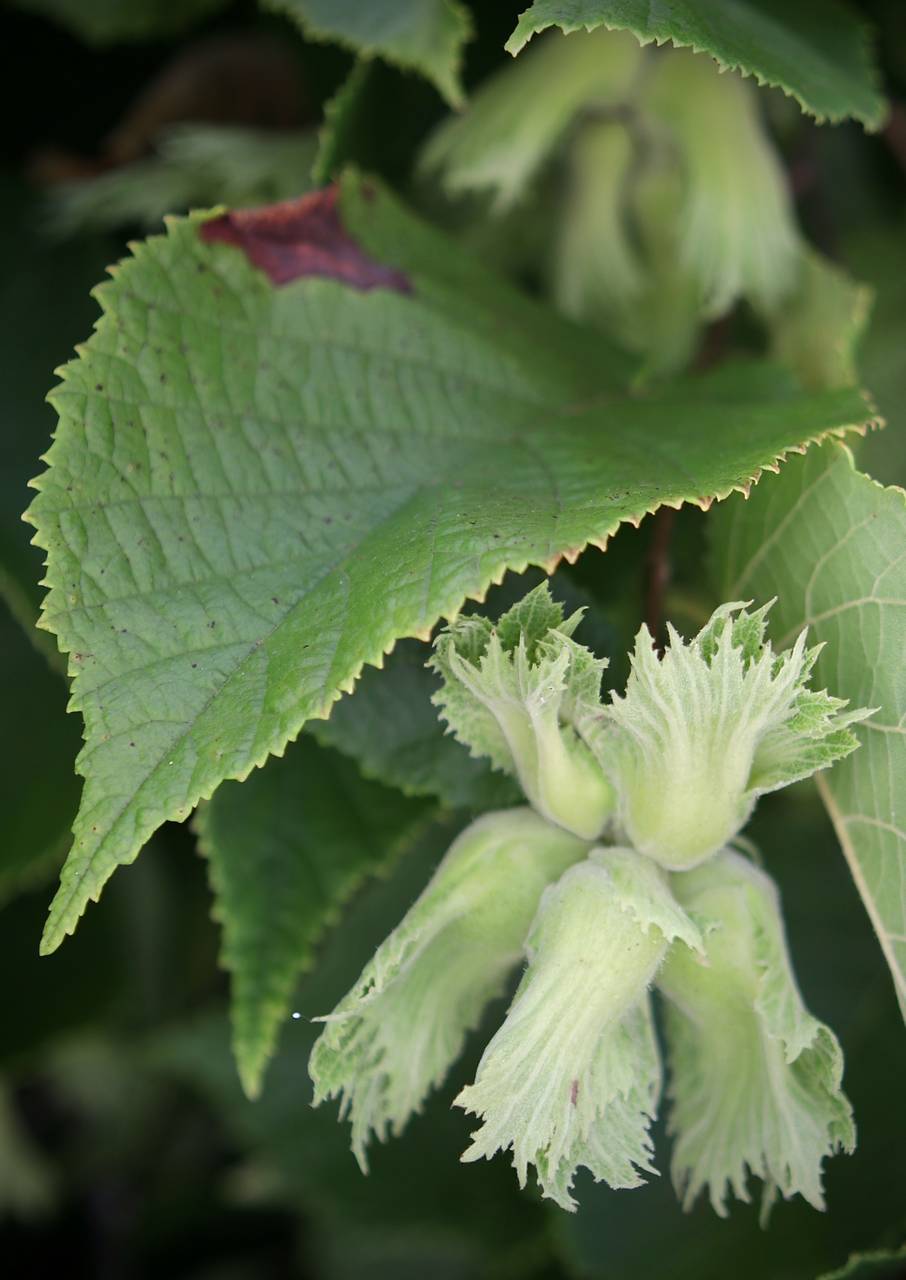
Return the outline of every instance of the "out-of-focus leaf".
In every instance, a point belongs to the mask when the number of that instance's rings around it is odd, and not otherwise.
[[[314,946],[360,883],[371,874],[384,873],[426,820],[427,807],[362,777],[347,759],[304,738],[242,783],[226,782],[199,811],[196,822],[201,848],[208,858],[215,899],[214,914],[223,927],[222,962],[232,975],[231,1009],[234,1050],[243,1085],[250,1098],[257,1095],[280,1028],[289,1013],[292,994],[300,973],[311,966]]]
[[[537,0],[522,14],[506,48],[516,55],[535,34],[555,24],[566,32],[603,26],[613,30],[629,30],[643,43],[668,41],[713,56],[721,67],[755,76],[759,83],[779,87],[819,120],[857,119],[870,128],[879,128],[887,110],[879,85],[879,74],[871,54],[868,33],[858,13],[842,0],[728,0],[674,0],[653,6],[649,0]]]
[[[155,154],[93,177],[59,185],[52,193],[49,220],[51,229],[59,235],[71,235],[88,230],[115,228],[135,223],[152,229],[165,215],[223,203],[233,208],[270,203],[302,194],[311,187],[310,172],[317,142],[310,131],[258,130],[236,127],[195,124],[172,127],[157,139]]]
[[[857,447],[857,458],[861,466],[881,482],[906,486],[906,292],[906,223],[899,221],[867,228],[848,238],[843,247],[846,262],[855,273],[871,285],[875,297],[866,330],[858,352],[859,373],[887,423],[886,431],[872,434]]]
[[[353,138],[359,123],[367,86],[371,75],[372,65],[368,60],[359,60],[334,96],[325,104],[323,123],[319,131],[317,149],[312,168],[312,180],[315,185],[325,184],[335,176],[351,156]]]
[[[159,39],[174,35],[198,23],[225,5],[227,0],[13,0],[17,7],[55,20],[89,43],[101,45]]]
[[[54,1172],[50,1164],[24,1130],[4,1081],[0,1078],[0,1224],[6,1215],[24,1218],[44,1215],[54,1200]]]
[[[0,603],[0,697],[6,746],[0,777],[0,813],[2,817],[2,840],[0,844],[0,901],[35,882],[50,879],[66,853],[72,820],[77,810],[81,787],[74,764],[80,743],[78,718],[66,714],[66,691],[64,683],[31,644],[27,636]]]
[[[463,99],[460,75],[463,47],[472,33],[468,10],[456,0],[383,0],[379,3],[363,3],[359,0],[266,0],[269,6],[282,11],[297,21],[309,39],[338,42],[362,57],[377,56],[405,70],[414,70],[431,80],[452,106],[460,105]]]
[[[853,1254],[844,1266],[822,1276],[819,1280],[902,1280],[906,1270],[906,1246],[893,1251],[887,1250]]]

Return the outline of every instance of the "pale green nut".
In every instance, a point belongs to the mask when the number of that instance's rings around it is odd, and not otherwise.
[[[546,583],[532,591],[494,625],[482,617],[461,618],[437,638],[431,664],[444,680],[434,700],[450,729],[476,756],[488,756],[494,766],[516,776],[529,802],[541,816],[586,840],[599,837],[614,809],[614,792],[582,735],[601,719],[600,682],[607,661],[598,659],[570,637],[581,619],[580,611],[564,621],[562,608],[552,600]]]
[[[477,1024],[488,1002],[502,991],[508,974],[521,958],[523,943],[544,887],[587,851],[587,844],[542,820],[529,808],[487,814],[471,824],[454,842],[416,903],[377,951],[350,992],[328,1018],[310,1057],[309,1069],[314,1085],[314,1106],[329,1098],[340,1098],[340,1117],[351,1120],[353,1151],[363,1171],[367,1171],[366,1146],[373,1133],[382,1141],[389,1131],[397,1135],[460,1054],[467,1032]]]
[[[848,726],[872,713],[866,709],[843,713],[846,702],[807,687],[820,646],[806,650],[804,631],[791,649],[777,655],[765,638],[767,606],[749,614],[740,602],[720,606],[704,629],[687,644],[668,624],[669,643],[662,657],[657,657],[649,631],[643,626],[637,637],[625,696],[614,695],[608,711],[609,730],[596,738],[595,750],[619,797],[619,823],[632,845],[668,869],[685,870],[715,854],[742,829],[760,795],[797,781],[849,754],[859,742]]]
[[[672,1110],[669,1126],[675,1141],[672,1169],[676,1189],[688,1209],[704,1188],[716,1212],[724,1217],[728,1191],[747,1202],[749,1173],[763,1180],[762,1220],[779,1192],[785,1199],[799,1193],[816,1208],[823,1209],[822,1162],[836,1150],[852,1151],[856,1142],[850,1106],[841,1089],[843,1059],[834,1034],[806,1011],[790,966],[777,892],[770,878],[736,853],[724,852],[703,867],[671,877],[675,895],[703,929],[706,961],[675,947],[658,975],[658,986],[668,998],[666,1027],[670,1058]]]
[[[462,1159],[470,1161],[511,1149],[520,1185],[525,1186],[529,1164],[535,1167],[541,1192],[569,1211],[577,1206],[570,1189],[580,1166],[615,1188],[635,1188],[652,1169],[649,1128],[661,1090],[661,1067],[650,1011],[649,986],[673,938],[679,948],[700,948],[701,940],[695,925],[672,898],[665,873],[629,848],[598,848],[545,891],[527,942],[528,966],[504,1022],[484,1051],[474,1083],[461,1091],[455,1104],[483,1119]]]

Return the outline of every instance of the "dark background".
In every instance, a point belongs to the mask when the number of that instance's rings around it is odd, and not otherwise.
[[[884,964],[828,824],[810,786],[764,801],[752,831],[783,890],[794,959],[809,1006],[841,1037],[860,1136],[857,1154],[829,1162],[826,1216],[798,1203],[776,1207],[768,1233],[757,1226],[757,1206],[734,1205],[726,1222],[703,1206],[683,1216],[665,1177],[642,1192],[614,1193],[580,1179],[581,1212],[572,1218],[519,1191],[505,1160],[466,1169],[457,1163],[470,1121],[448,1110],[456,1082],[446,1086],[400,1141],[377,1153],[369,1180],[359,1174],[332,1113],[311,1111],[305,1063],[312,1036],[304,1022],[288,1024],[261,1102],[243,1101],[230,1057],[225,1017],[227,982],[220,970],[204,867],[189,826],[167,826],[135,866],[121,870],[75,936],[50,958],[38,960],[37,942],[79,791],[71,764],[79,742],[78,717],[65,715],[66,689],[52,654],[23,629],[36,605],[41,567],[19,517],[54,422],[44,398],[56,367],[88,333],[98,310],[88,293],[140,228],[132,225],[60,238],[47,228],[52,192],[60,177],[102,169],[108,137],[175,55],[204,57],[204,41],[238,31],[265,34],[284,49],[299,92],[268,99],[260,68],[249,64],[250,100],[291,124],[314,127],[353,59],[335,47],[307,44],[289,22],[240,2],[168,40],[93,49],[53,20],[1,7],[3,157],[0,175],[0,557],[11,608],[0,604],[0,667],[6,748],[0,788],[0,982],[0,1265],[5,1276],[109,1280],[445,1277],[734,1277],[810,1280],[843,1265],[850,1252],[898,1245],[906,1225],[903,1137],[906,1042]],[[862,462],[886,483],[906,479],[902,431],[906,326],[906,117],[897,106],[885,133],[867,138],[856,125],[823,130],[781,111],[780,138],[805,227],[817,244],[879,290],[875,319],[863,347],[863,380],[877,395],[892,427],[863,447]],[[439,820],[389,881],[369,885],[354,901],[349,922],[325,943],[318,971],[299,988],[299,1008],[330,1008],[413,899],[465,814]],[[375,66],[353,148],[356,159],[406,189],[417,144],[446,110],[434,90],[418,78]],[[574,573],[618,630],[634,631],[643,614],[648,526],[615,538],[604,570],[599,552],[586,555]],[[475,4],[478,38],[467,49],[466,83],[473,86],[501,61],[515,6]],[[900,3],[863,4],[878,27],[882,62],[892,100],[906,99],[906,15]],[[703,519],[688,511],[676,523],[673,588],[700,579]]]

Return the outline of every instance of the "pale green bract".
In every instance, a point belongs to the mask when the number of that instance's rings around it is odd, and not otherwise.
[[[624,99],[634,82],[641,59],[641,50],[631,37],[602,32],[594,36],[579,35],[564,37],[554,33],[517,63],[498,72],[483,85],[464,114],[449,119],[431,136],[421,162],[426,171],[439,171],[444,188],[452,195],[481,191],[491,192],[493,212],[500,214],[511,208],[522,195],[582,108],[613,106]]]
[[[613,793],[590,749],[578,734],[582,726],[600,717],[600,682],[606,664],[570,638],[581,619],[580,611],[564,621],[562,608],[552,601],[546,582],[534,590],[502,617],[496,628],[485,618],[466,616],[439,635],[431,663],[445,681],[433,700],[452,731],[476,755],[489,757],[495,767],[517,776],[527,798],[543,817],[588,840],[599,836],[614,806]]]
[[[577,319],[594,318],[598,311],[621,317],[624,310],[631,310],[646,286],[644,267],[633,242],[625,204],[625,185],[635,162],[632,135],[621,120],[591,121],[579,132],[570,149],[567,199],[558,232],[554,278],[556,300],[562,312]]]
[[[484,1121],[462,1159],[472,1161],[511,1148],[520,1185],[525,1186],[529,1164],[535,1166],[542,1194],[569,1211],[577,1206],[570,1189],[580,1166],[617,1189],[639,1186],[644,1172],[653,1172],[649,1124],[656,1111],[661,1085],[661,1070],[647,990],[672,938],[682,947],[701,949],[697,928],[672,898],[664,872],[629,849],[598,848],[545,891],[527,942],[528,966],[503,1025],[486,1048],[474,1083],[461,1091],[455,1103]]]
[[[670,869],[686,870],[714,854],[743,828],[759,796],[797,781],[851,753],[859,742],[848,726],[872,713],[865,709],[843,712],[845,701],[806,687],[821,646],[806,650],[804,629],[791,649],[778,655],[765,640],[767,605],[750,614],[740,602],[721,605],[704,629],[687,644],[668,623],[669,644],[659,660],[646,626],[637,635],[625,696],[614,694],[608,713],[611,731],[596,736],[595,750],[618,796],[619,821],[634,847]]]
[[[309,1061],[315,1087],[314,1105],[339,1096],[341,1117],[351,1119],[353,1150],[363,1171],[367,1170],[366,1148],[372,1134],[382,1141],[390,1131],[397,1136],[432,1088],[439,1084],[462,1049],[466,1033],[477,1024],[488,1002],[501,992],[506,977],[521,956],[522,946],[543,888],[586,853],[587,845],[523,808],[483,816],[466,829],[451,846],[425,890],[398,927],[379,948],[353,988],[329,1017]]]
[[[726,313],[740,296],[748,297],[761,310],[772,311],[795,285],[800,254],[791,204],[780,162],[761,124],[755,89],[737,76],[721,73],[712,61],[685,51],[670,51],[655,60],[645,102],[677,142],[684,174],[684,193],[679,212],[679,252],[682,263],[696,282],[704,315],[713,318]]]
[[[776,890],[770,878],[736,853],[724,852],[701,868],[672,876],[673,892],[705,932],[706,964],[683,948],[673,948],[657,980],[668,999],[667,1033],[670,1050],[674,1181],[687,1209],[705,1187],[716,1213],[725,1216],[728,1190],[747,1202],[749,1172],[765,1182],[762,1210],[764,1219],[778,1191],[785,1199],[799,1193],[817,1209],[823,1208],[822,1161],[837,1150],[852,1151],[856,1142],[850,1106],[841,1089],[843,1059],[835,1035],[806,1011],[791,969]]]

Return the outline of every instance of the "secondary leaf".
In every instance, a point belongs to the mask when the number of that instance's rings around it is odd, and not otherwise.
[[[223,927],[222,962],[232,975],[232,1015],[234,1051],[246,1094],[255,1097],[290,1004],[297,977],[310,965],[314,944],[364,878],[386,869],[425,821],[426,805],[406,800],[389,789],[363,779],[352,764],[304,737],[280,759],[273,760],[242,783],[226,783],[198,813],[197,826],[201,848],[209,860],[211,881],[216,898],[214,913]]]
[[[388,878],[370,882],[352,905],[341,926],[327,938],[316,970],[299,983],[294,1005],[304,1016],[288,1025],[260,1098],[253,1104],[243,1097],[230,1061],[226,1020],[209,1014],[165,1033],[150,1047],[157,1061],[210,1096],[235,1145],[268,1172],[270,1182],[277,1173],[295,1204],[302,1204],[320,1226],[334,1223],[350,1235],[367,1228],[399,1240],[443,1240],[453,1249],[465,1237],[474,1242],[480,1255],[503,1254],[512,1260],[514,1250],[530,1249],[532,1258],[545,1257],[544,1222],[535,1204],[519,1194],[508,1168],[492,1165],[468,1168],[458,1162],[468,1125],[448,1104],[474,1066],[478,1043],[469,1044],[468,1058],[400,1138],[373,1150],[371,1177],[363,1178],[349,1151],[347,1131],[328,1107],[313,1109],[306,1067],[312,1045],[321,1028],[309,1019],[331,1007],[345,994],[382,940],[419,895],[457,830],[445,824],[434,826],[396,866]],[[466,1274],[481,1276],[489,1269],[486,1256],[476,1256]],[[404,1275],[423,1276],[417,1267]]]
[[[793,447],[865,421],[868,409],[854,389],[798,395],[775,366],[741,365],[643,392],[622,389],[630,373],[596,338],[532,304],[368,184],[352,179],[344,188],[341,225],[331,191],[255,214],[239,213],[202,226],[199,217],[171,222],[168,236],[149,239],[96,293],[105,314],[52,396],[61,420],[29,517],[48,556],[44,623],[70,655],[74,707],[85,715],[87,741],[77,764],[86,781],[72,849],[43,944],[56,947],[118,864],[129,862],[163,820],[183,818],[226,778],[242,778],[319,716],[401,637],[426,634],[508,570],[573,556],[659,505],[724,497]]]
[[[858,15],[841,0],[744,0],[673,0],[653,6],[649,0],[538,0],[522,14],[506,48],[515,56],[536,33],[555,25],[566,32],[601,27],[631,31],[643,44],[668,42],[712,55],[722,67],[755,76],[759,83],[779,87],[819,120],[838,121],[852,116],[873,130],[881,126],[887,109],[879,88],[879,77],[870,54],[866,29]]]
[[[460,106],[464,97],[460,79],[462,48],[472,33],[468,11],[456,0],[384,0],[379,4],[364,4],[359,0],[267,0],[268,4],[295,19],[310,39],[338,42],[364,57],[377,56],[405,70],[414,70],[431,80],[451,105]]]
[[[815,681],[850,699],[851,705],[879,707],[874,718],[854,728],[862,747],[817,780],[819,788],[891,970],[901,1006],[906,1016],[906,837],[901,816],[906,805],[906,687],[902,678],[906,639],[906,494],[898,488],[884,488],[855,470],[850,451],[835,445],[812,451],[757,488],[747,503],[733,501],[714,517],[716,560],[720,593],[734,597],[779,598],[771,617],[776,644],[784,648],[807,624],[811,642],[827,642],[816,666]]]
[[[151,230],[165,215],[222,202],[233,208],[271,202],[300,194],[312,186],[308,177],[317,147],[314,132],[303,130],[258,129],[197,123],[172,126],[155,138],[154,153],[96,176],[63,183],[52,193],[50,221],[55,231],[66,236],[86,229],[119,227],[133,222]]]

